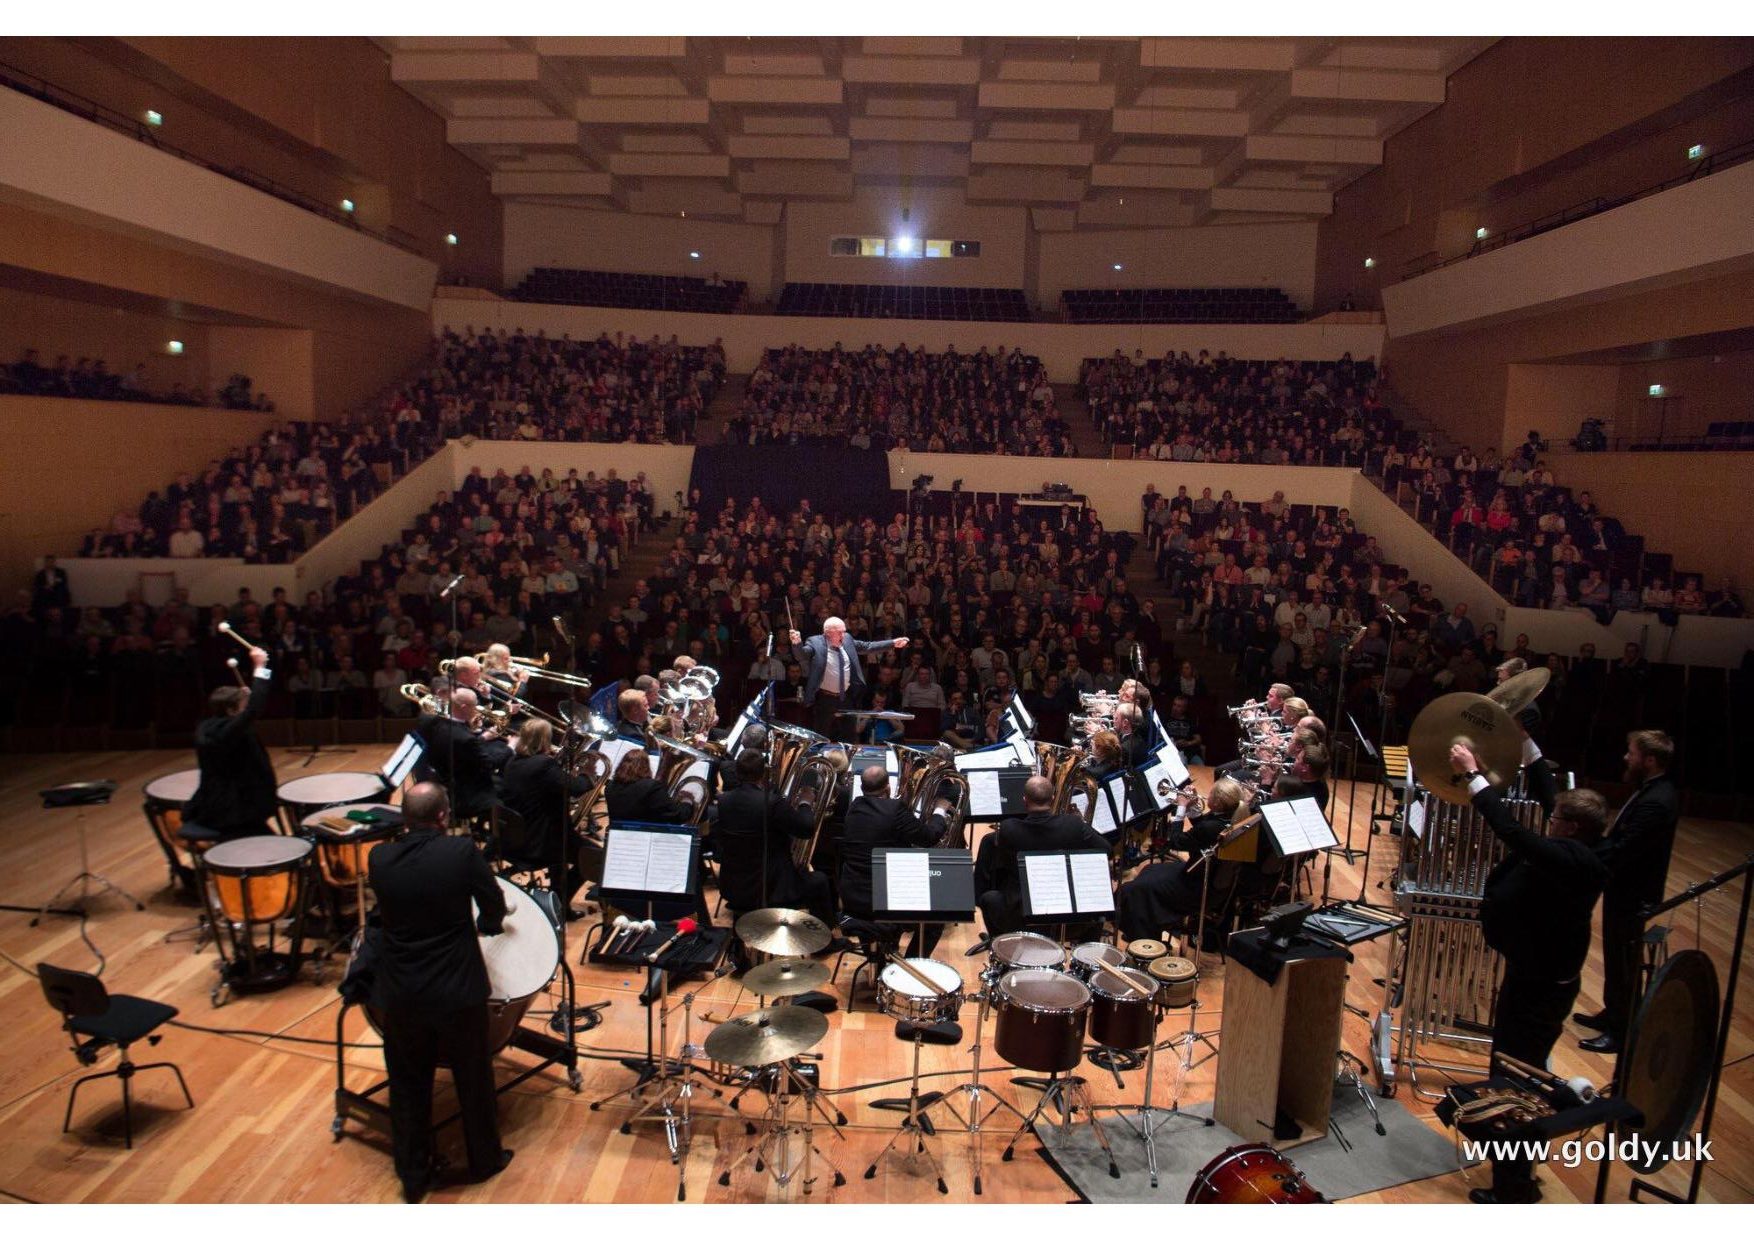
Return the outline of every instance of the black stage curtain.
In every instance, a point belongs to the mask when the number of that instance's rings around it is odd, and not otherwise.
[[[873,516],[884,520],[901,510],[902,500],[890,490],[887,454],[836,447],[716,445],[696,448],[690,486],[702,492],[702,514],[709,522],[721,509],[728,494],[737,498],[741,512],[751,497],[759,496],[766,509],[781,516],[793,511],[804,498],[828,518]]]

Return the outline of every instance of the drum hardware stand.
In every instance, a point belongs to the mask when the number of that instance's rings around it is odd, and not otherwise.
[[[1001,1156],[1001,1161],[1011,1162],[1017,1142],[1026,1131],[1033,1131],[1035,1123],[1051,1102],[1061,1114],[1060,1128],[1064,1136],[1073,1125],[1078,1111],[1083,1111],[1099,1144],[1108,1158],[1110,1177],[1119,1179],[1120,1174],[1107,1134],[1097,1122],[1086,1082],[1080,1076],[1055,1072],[1045,1081],[1039,1101],[1010,1139]],[[1021,1083],[1034,1085],[1032,1081],[1025,1079]]]
[[[1366,1085],[1364,1078],[1369,1069],[1365,1061],[1343,1048],[1338,1053],[1339,1065],[1335,1084],[1353,1087],[1364,1104],[1373,1121],[1376,1132],[1379,1136],[1386,1136],[1386,1129],[1381,1120],[1379,1110],[1371,1091]]]
[[[911,1085],[908,1098],[878,1100],[871,1104],[874,1108],[904,1110],[906,1114],[900,1126],[864,1172],[864,1179],[875,1179],[879,1164],[904,1136],[909,1138],[909,1147],[902,1157],[909,1159],[923,1155],[929,1160],[935,1174],[937,1188],[940,1194],[949,1194],[941,1161],[929,1142],[938,1135],[926,1112],[934,1105],[948,1100],[950,1094],[938,1091],[921,1092],[920,1060],[927,1027],[926,1022],[914,1021]]]
[[[659,1089],[647,1099],[641,1109],[624,1120],[620,1130],[624,1135],[632,1132],[632,1124],[639,1122],[655,1122],[663,1125],[672,1164],[677,1167],[678,1182],[677,1201],[686,1201],[686,1158],[692,1142],[692,1101],[696,1086],[694,1080],[694,1057],[704,1054],[704,1048],[691,1043],[693,1003],[697,995],[691,991],[682,998],[683,1017],[682,1042],[674,1070],[668,1054],[669,970],[660,968],[660,1061],[655,1080]],[[722,1090],[712,1085],[713,1096],[722,1096]],[[592,1110],[598,1109],[601,1103],[592,1103]]]
[[[742,1070],[747,1074],[736,1093],[729,1102],[730,1109],[737,1110],[742,1097],[753,1089],[760,1089],[765,1094],[771,1094],[779,1088],[779,1070],[775,1064],[762,1067]],[[836,1106],[822,1097],[820,1090],[812,1088],[808,1091],[811,1105],[841,1140],[846,1140],[840,1129],[848,1123],[844,1113]],[[793,1059],[821,1061],[821,1055],[814,1053],[802,1053]],[[746,1121],[746,1131],[752,1135],[756,1129],[752,1121]]]
[[[1179,1109],[1179,1080],[1175,1105],[1160,1115],[1153,1109],[1152,1102],[1157,1044],[1155,1040],[1147,1047],[1144,1058],[1145,1072],[1142,1102],[1137,1107],[1121,1104],[1098,1106],[1093,1111],[1112,1111],[1144,1143],[1151,1188],[1159,1187],[1159,1177],[1155,1141],[1155,1130],[1159,1123],[1166,1124],[1175,1118],[1202,1119]],[[1203,1119],[1204,1126],[1212,1126],[1212,1119]],[[1160,1020],[1160,1015],[1154,1015],[1153,1024]]]
[[[59,790],[48,789],[42,794],[44,810],[64,807],[70,803],[75,809],[75,827],[78,839],[81,870],[43,904],[29,923],[33,928],[51,911],[74,911],[83,916],[94,884],[102,890],[121,896],[132,903],[137,911],[144,911],[145,905],[138,898],[103,875],[91,871],[85,817],[86,805],[107,805],[117,786],[114,781],[91,781],[89,786],[82,789],[77,799],[70,802],[61,802],[51,796]],[[57,906],[77,886],[79,893],[70,909]]]
[[[991,1086],[983,1084],[981,1064],[985,1023],[990,1003],[990,980],[983,970],[982,983],[976,997],[979,1008],[975,1029],[969,1080],[947,1092],[932,1105],[943,1104],[964,1127],[970,1138],[974,1195],[981,1196],[983,1191],[983,1129],[1001,1109],[1007,1109],[1027,1124],[1027,1119],[1023,1112]],[[957,1108],[956,1095],[964,1096],[968,1108],[966,1116]],[[990,1092],[994,1104],[982,1114],[983,1100]]]
[[[811,1195],[816,1179],[813,1159],[818,1158],[833,1172],[833,1186],[840,1187],[846,1183],[845,1176],[814,1142],[814,1118],[818,1088],[796,1070],[797,1057],[768,1066],[776,1075],[775,1089],[771,1092],[761,1122],[767,1130],[754,1137],[749,1146],[718,1178],[719,1186],[729,1186],[732,1175],[739,1167],[753,1158],[756,1173],[770,1171],[777,1185],[785,1188],[802,1169],[802,1194]],[[792,1119],[789,1104],[794,1086],[806,1103],[797,1122]],[[791,1150],[791,1137],[800,1132],[804,1141],[801,1160],[794,1162]]]

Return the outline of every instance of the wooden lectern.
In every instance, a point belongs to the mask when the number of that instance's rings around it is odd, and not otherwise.
[[[1317,1139],[1327,1133],[1337,1069],[1348,961],[1342,954],[1327,957],[1285,961],[1272,985],[1232,958],[1226,966],[1222,1016],[1222,1052],[1219,1056],[1213,1117],[1245,1140],[1265,1142],[1281,1148]],[[1287,1114],[1301,1129],[1296,1136],[1283,1140],[1274,1136],[1275,1116]]]

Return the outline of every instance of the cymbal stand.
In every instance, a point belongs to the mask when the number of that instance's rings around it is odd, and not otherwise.
[[[763,1130],[756,1135],[748,1147],[719,1177],[719,1186],[729,1186],[733,1173],[752,1158],[756,1173],[770,1172],[779,1187],[786,1187],[801,1172],[802,1193],[807,1196],[812,1193],[816,1178],[814,1159],[820,1158],[833,1173],[833,1185],[838,1188],[846,1184],[845,1176],[814,1142],[814,1121],[816,1086],[795,1069],[796,1058],[768,1066],[776,1071],[775,1087],[769,1094],[766,1108],[760,1121]],[[794,1087],[805,1102],[798,1121],[792,1120],[790,1104]],[[792,1136],[801,1133],[803,1144],[802,1158],[794,1159],[791,1148]]]
[[[686,1157],[691,1147],[692,1133],[692,1101],[696,1087],[694,1079],[694,1057],[704,1054],[704,1048],[691,1043],[693,992],[687,993],[680,1002],[683,1012],[682,1041],[674,1069],[668,1054],[669,970],[660,968],[658,1068],[656,1076],[646,1083],[657,1085],[656,1091],[647,1097],[640,1109],[625,1120],[619,1130],[624,1134],[632,1133],[632,1124],[643,1122],[663,1124],[672,1164],[677,1167],[678,1182],[677,1201],[686,1200]],[[711,1086],[714,1096],[722,1096],[722,1090]]]
[[[971,1052],[971,1067],[968,1081],[946,1092],[937,1102],[945,1106],[964,1127],[970,1138],[974,1195],[980,1196],[983,1191],[983,1131],[985,1126],[1002,1108],[1010,1111],[1022,1121],[1026,1118],[1023,1112],[994,1088],[983,1083],[981,1065],[985,1022],[990,1004],[992,979],[983,971],[982,984],[977,993],[979,1009]],[[966,1117],[957,1105],[958,1094],[966,1099],[967,1111]],[[982,1114],[983,1101],[989,1093],[994,1104]]]
[[[920,1088],[920,1064],[924,1033],[924,1026],[916,1021],[914,1030],[910,1095],[903,1102],[907,1113],[898,1129],[866,1169],[864,1179],[875,1179],[879,1164],[904,1136],[909,1138],[909,1147],[902,1157],[909,1159],[922,1155],[930,1162],[934,1172],[938,1193],[948,1195],[948,1190],[941,1161],[929,1142],[938,1135],[925,1112],[932,1105],[945,1100],[949,1096],[936,1090],[923,1095]]]

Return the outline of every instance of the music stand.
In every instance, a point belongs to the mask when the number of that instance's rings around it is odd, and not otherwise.
[[[75,826],[78,839],[81,867],[79,872],[42,905],[29,924],[34,928],[49,911],[85,917],[85,902],[90,897],[92,884],[130,900],[138,911],[144,911],[145,905],[138,898],[103,875],[91,871],[84,810],[90,805],[107,805],[118,786],[114,781],[96,780],[67,784],[40,791],[43,810],[75,807]],[[72,908],[54,908],[56,904],[77,885],[79,894]]]

